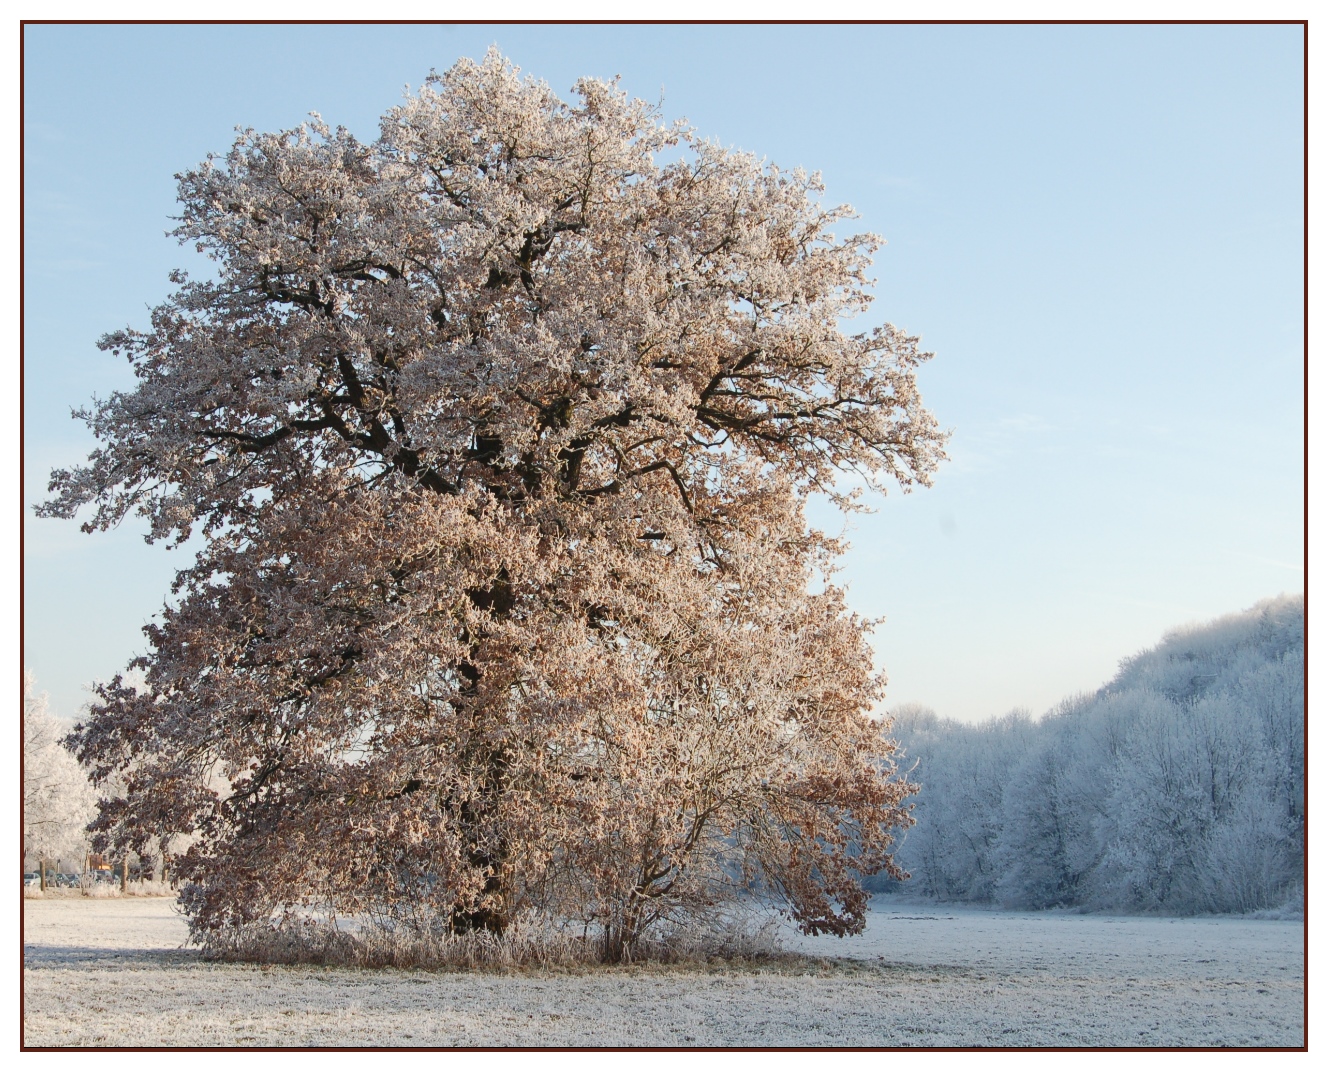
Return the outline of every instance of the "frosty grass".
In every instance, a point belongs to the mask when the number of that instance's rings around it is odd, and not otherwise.
[[[1008,913],[877,904],[864,935],[844,940],[786,935],[787,948],[832,960],[766,969],[624,968],[571,972],[455,973],[209,964],[182,947],[187,929],[168,898],[96,899],[25,901],[24,1044],[31,1046],[273,1045],[296,1046],[708,1045],[1051,1046],[1103,1045],[1299,1046],[1304,1034],[1302,923],[1234,918],[1171,919]]]

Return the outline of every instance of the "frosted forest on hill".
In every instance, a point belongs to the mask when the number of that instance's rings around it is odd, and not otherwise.
[[[1153,648],[1122,661],[1116,677],[1095,693],[1068,698],[1037,722],[1019,710],[974,726],[943,718],[921,706],[894,709],[892,732],[906,753],[901,765],[922,788],[914,798],[916,824],[903,838],[895,859],[913,876],[907,881],[872,880],[880,892],[1023,909],[1074,907],[1092,911],[1170,914],[1270,912],[1297,915],[1303,903],[1305,727],[1304,599],[1299,595],[1275,598],[1204,625],[1174,630]]]

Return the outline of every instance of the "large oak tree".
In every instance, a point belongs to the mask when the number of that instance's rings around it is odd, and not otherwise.
[[[189,847],[176,862],[196,935],[242,923],[298,903],[499,931],[527,905],[600,926],[609,956],[626,956],[643,931],[747,888],[778,896],[807,931],[853,932],[863,924],[862,875],[892,869],[891,831],[910,821],[890,742],[867,713],[880,694],[865,631],[828,577],[838,547],[805,523],[803,501],[847,471],[871,488],[929,482],[944,440],[916,392],[917,340],[891,327],[847,335],[840,323],[868,306],[866,270],[877,239],[831,233],[851,213],[821,206],[818,179],[718,147],[601,81],[580,81],[569,105],[492,53],[481,64],[463,61],[386,115],[372,144],[316,120],[292,132],[242,135],[228,155],[180,176],[181,238],[215,258],[214,279],[185,278],[146,329],[114,332],[101,345],[131,360],[138,383],[81,413],[102,444],[83,467],[54,473],[46,515],[71,516],[87,506],[89,531],[140,513],[156,540],[204,539],[138,663],[147,685],[107,684],[73,741],[97,777],[126,779],[95,823],[103,843],[141,851],[165,836]]]

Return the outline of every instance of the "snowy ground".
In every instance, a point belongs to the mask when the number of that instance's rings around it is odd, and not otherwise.
[[[449,1046],[453,1045],[988,1046],[1300,1046],[1304,1035],[1302,924],[1234,919],[1169,920],[1050,914],[1019,914],[879,905],[864,935],[849,940],[788,938],[789,947],[835,961],[793,969],[750,971],[636,968],[569,973],[458,974],[207,964],[181,947],[187,930],[168,899],[25,901],[24,1041],[26,1045]]]

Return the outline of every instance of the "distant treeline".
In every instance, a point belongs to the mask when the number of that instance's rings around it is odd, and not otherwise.
[[[922,790],[915,799],[917,825],[908,831],[895,858],[913,875],[907,883],[875,878],[876,889],[951,901],[996,903],[1011,908],[1079,907],[1114,912],[1242,912],[1277,908],[1302,898],[1305,746],[1304,601],[1298,596],[1274,599],[1204,626],[1172,631],[1157,647],[1125,660],[1115,678],[1097,693],[1068,699],[1038,722],[1018,712],[975,725],[943,719],[927,709],[909,705],[893,711],[893,731]]]

